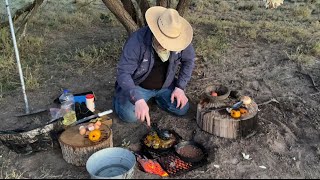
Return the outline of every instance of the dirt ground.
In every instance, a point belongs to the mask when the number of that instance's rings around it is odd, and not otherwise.
[[[177,117],[167,114],[151,103],[151,120],[159,123],[161,127],[174,130],[185,139],[190,139],[193,130],[197,130],[195,140],[204,145],[209,152],[208,165],[174,178],[198,179],[209,178],[239,178],[243,179],[282,178],[296,179],[309,178],[315,179],[320,177],[320,95],[312,84],[310,77],[302,72],[312,76],[316,84],[320,85],[320,60],[318,56],[312,65],[301,64],[291,60],[284,51],[290,49],[281,44],[239,37],[230,39],[228,48],[223,52],[218,61],[206,61],[203,56],[197,56],[195,71],[186,91],[191,104],[190,112],[184,117]],[[231,140],[211,135],[201,130],[195,121],[196,105],[201,97],[201,92],[207,85],[221,83],[252,97],[259,104],[274,98],[278,101],[260,105],[257,119],[258,127],[252,136]],[[31,108],[36,109],[50,107],[54,98],[58,96],[61,88],[66,87],[76,93],[90,91],[94,91],[97,97],[96,105],[98,109],[104,110],[111,109],[114,88],[116,60],[105,59],[105,63],[90,69],[86,69],[79,74],[76,61],[72,66],[61,67],[61,69],[49,63],[44,69],[50,73],[45,75],[41,88],[27,92]],[[0,146],[2,170],[2,178],[88,178],[89,175],[84,167],[76,167],[65,162],[59,146],[55,144],[51,149],[26,155],[13,152],[3,145]],[[104,46],[101,42],[119,40],[126,34],[120,25],[114,26],[104,25],[98,26],[77,28],[66,31],[52,31],[45,36],[45,48],[41,55],[50,61],[57,61],[56,55],[63,52],[71,52],[78,48],[84,48],[90,45]],[[114,146],[121,146],[123,140],[136,144],[147,131],[143,124],[129,124],[121,122],[116,115],[112,113],[114,123],[112,127],[114,134]],[[0,106],[2,112],[0,118],[8,123],[1,128],[20,122],[10,118],[15,113],[22,113],[24,108],[23,99],[20,88],[4,94]],[[214,26],[206,25],[200,26],[196,24],[195,39],[201,36],[205,37]],[[134,178],[144,179],[151,178],[161,178],[158,176],[146,174],[136,169]],[[247,161],[241,153],[249,154],[251,159]],[[31,35],[39,30],[30,30]]]

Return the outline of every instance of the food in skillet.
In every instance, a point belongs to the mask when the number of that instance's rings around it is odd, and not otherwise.
[[[166,149],[172,147],[176,140],[175,136],[171,134],[171,137],[167,140],[165,140],[161,139],[155,131],[151,131],[145,138],[144,140],[144,144],[148,147],[155,149]]]
[[[186,158],[195,158],[199,157],[203,155],[203,153],[201,149],[195,146],[191,145],[187,145],[185,146],[184,146],[178,149],[177,152],[180,155]]]

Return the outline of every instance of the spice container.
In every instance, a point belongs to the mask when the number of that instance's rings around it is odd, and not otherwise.
[[[95,110],[94,95],[95,94],[87,94],[86,97],[86,105],[88,109],[92,112],[96,111]]]

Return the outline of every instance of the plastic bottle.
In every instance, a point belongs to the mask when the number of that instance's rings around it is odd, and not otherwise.
[[[66,101],[74,101],[74,97],[72,93],[67,89],[64,89],[63,92],[59,98],[59,100],[61,104]]]
[[[88,109],[92,112],[96,111],[95,110],[94,95],[92,94],[87,94],[86,97],[86,105]]]
[[[76,115],[75,108],[74,97],[72,93],[71,94],[69,90],[64,90],[62,95],[59,98],[59,99],[61,103],[61,108],[64,120],[63,119],[62,123],[67,126],[71,124],[77,120]]]

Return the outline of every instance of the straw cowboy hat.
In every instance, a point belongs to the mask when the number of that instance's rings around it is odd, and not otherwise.
[[[159,6],[155,6],[148,9],[145,14],[146,20],[149,27],[155,37],[162,47],[168,50],[173,51],[180,51],[184,49],[191,43],[193,36],[193,30],[191,26],[185,19],[180,16],[178,12],[174,9],[169,8],[169,9]]]

